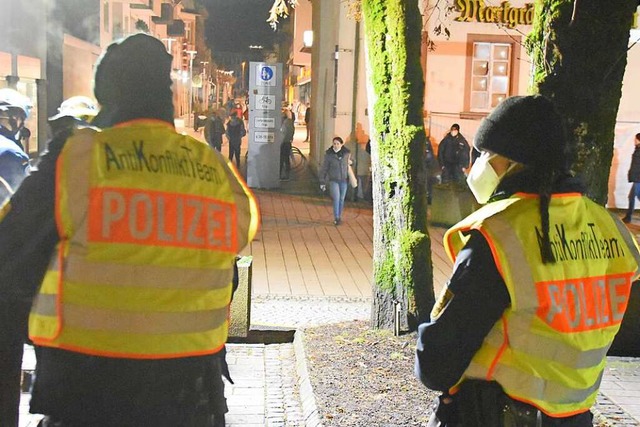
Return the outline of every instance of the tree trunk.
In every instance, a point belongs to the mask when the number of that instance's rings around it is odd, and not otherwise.
[[[637,0],[622,0],[614,2],[590,0],[544,0],[536,4],[534,28],[526,41],[535,65],[534,83],[538,92],[552,99],[565,119],[575,157],[573,170],[584,179],[588,187],[588,196],[600,204],[605,204],[607,200],[608,179],[613,152],[614,133],[624,73],[627,61],[627,50],[633,16],[638,4]]]
[[[363,0],[362,7],[366,38],[368,93],[372,141],[372,165],[374,212],[374,283],[371,324],[373,328],[394,328],[397,307],[399,311],[399,331],[415,330],[419,322],[427,320],[434,301],[432,282],[431,246],[427,228],[426,177],[424,166],[425,139],[423,116],[424,83],[420,60],[422,22],[417,0]]]

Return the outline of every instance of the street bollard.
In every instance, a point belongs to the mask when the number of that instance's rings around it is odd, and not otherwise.
[[[246,338],[249,332],[250,326],[251,296],[252,266],[252,256],[242,256],[237,262],[239,283],[231,304],[230,311],[230,316],[229,337],[239,337]]]

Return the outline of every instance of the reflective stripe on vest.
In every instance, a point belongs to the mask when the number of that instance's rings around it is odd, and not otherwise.
[[[56,195],[56,222],[61,239],[32,308],[29,325],[31,339],[39,345],[104,356],[147,359],[182,357],[216,353],[227,339],[228,313],[235,254],[253,238],[257,228],[257,206],[251,194],[220,154],[188,136],[176,134],[172,127],[159,122],[144,120],[99,132],[87,129],[81,130],[66,142],[57,164]]]
[[[488,242],[497,267],[509,291],[511,304],[487,336],[461,379],[478,378],[497,381],[512,398],[532,404],[551,416],[560,417],[587,411],[595,402],[606,360],[606,353],[618,330],[629,298],[631,282],[638,273],[640,258],[636,242],[623,225],[600,206],[577,194],[553,195],[549,210],[552,249],[557,262],[543,265],[540,255],[541,231],[538,196],[519,194],[507,199],[486,205],[447,231],[444,238],[448,253],[453,260],[466,241],[469,230],[478,230]]]

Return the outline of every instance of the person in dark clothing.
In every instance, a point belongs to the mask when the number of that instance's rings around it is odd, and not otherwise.
[[[291,164],[290,166],[292,144],[295,132],[294,124],[289,110],[286,110],[283,115],[280,129],[282,141],[280,145],[280,179],[286,181],[290,179],[290,174]]]
[[[211,115],[206,119],[204,131],[204,135],[205,139],[210,146],[220,152],[222,144],[222,137],[225,132],[224,124],[222,120],[216,111],[212,111]]]
[[[225,104],[225,108],[227,113],[227,116],[230,116],[235,107],[235,103],[233,99],[231,98],[229,98]]]
[[[310,134],[311,116],[311,109],[310,104],[307,103],[306,109],[304,115],[304,119],[306,130],[306,136],[304,142],[309,142],[310,138]]]
[[[226,133],[229,143],[229,160],[232,162],[235,156],[237,168],[240,169],[240,155],[242,139],[246,134],[246,131],[244,126],[243,119],[239,118],[237,113],[234,109],[231,113],[229,120],[226,127]]]
[[[0,205],[13,194],[28,173],[28,158],[20,141],[21,134],[24,130],[24,122],[28,117],[31,103],[28,98],[12,89],[4,88],[0,90]]]
[[[434,153],[430,137],[428,137],[426,141],[425,160],[426,183],[427,195],[427,201],[430,205],[432,201],[433,191],[433,185],[438,182],[437,174],[438,175],[440,171],[437,158]]]
[[[18,419],[20,399],[21,368],[24,344],[27,337],[26,321],[30,305],[30,300],[0,297],[0,424],[12,427],[18,425]],[[8,200],[17,190],[29,172],[29,160],[20,143],[19,139],[30,110],[30,100],[13,89],[3,88],[0,92],[0,219],[5,216],[10,208]],[[16,263],[16,253],[10,251],[3,254],[1,266]],[[9,283],[0,277],[0,294]]]
[[[586,427],[592,425],[591,408],[601,379],[602,362],[620,324],[601,320],[578,324],[567,321],[573,314],[558,306],[556,290],[562,294],[567,278],[583,283],[623,271],[628,275],[628,290],[621,292],[621,305],[628,298],[632,279],[637,273],[640,261],[637,245],[623,225],[603,208],[582,195],[586,189],[581,181],[569,175],[568,147],[561,119],[550,101],[540,96],[507,98],[481,125],[474,142],[482,154],[471,169],[467,181],[478,202],[488,204],[446,232],[445,241],[450,257],[456,259],[452,275],[443,289],[431,313],[431,320],[419,326],[416,353],[416,374],[428,388],[442,391],[428,426],[456,427],[533,425],[544,426]],[[567,257],[555,240],[559,227],[571,238],[590,228],[598,234],[615,236],[624,248],[616,260],[594,254],[589,260]],[[603,303],[593,293],[582,291],[579,296],[588,308]]]
[[[469,167],[470,146],[464,137],[460,132],[460,126],[457,124],[452,124],[450,131],[440,143],[438,147],[438,160],[442,169],[441,180],[442,183],[453,182],[463,182],[465,177],[463,170]]]
[[[133,251],[126,255],[127,225],[135,228],[134,212],[123,212],[123,221],[100,229],[110,234],[103,242],[91,232],[77,232],[78,224],[101,220],[99,204],[105,202],[103,190],[121,195],[111,200],[116,204],[127,201],[127,193],[146,201],[154,197],[163,210],[185,197],[185,215],[190,215],[196,227],[205,230],[212,221],[195,218],[189,204],[222,197],[236,209],[252,213],[253,198],[219,154],[192,138],[174,131],[171,83],[171,56],[160,41],[141,32],[109,46],[96,67],[95,95],[102,108],[92,123],[104,130],[82,129],[69,138],[54,135],[36,168],[11,199],[0,223],[0,257],[14,261],[0,264],[0,302],[13,310],[7,315],[11,328],[25,328],[25,308],[32,304],[29,334],[36,345],[37,367],[29,411],[47,415],[41,423],[42,427],[97,426],[223,426],[226,409],[221,378],[223,367],[220,358],[226,336],[227,297],[231,295],[234,256],[214,248],[200,248],[184,239],[179,247],[166,240],[169,221],[164,224],[163,244],[132,242]],[[201,298],[192,297],[210,291],[192,283],[208,271],[221,279],[216,290],[224,292],[215,297],[224,309],[210,329],[220,327],[222,332],[202,332],[202,322],[195,323],[179,313],[192,313],[195,306],[213,318],[215,311]],[[154,168],[151,160],[167,153],[177,159],[186,150],[204,170],[212,170],[224,186],[207,186],[204,174],[190,173],[191,169]],[[257,218],[241,214],[228,220],[240,221],[238,247],[244,246],[252,234]],[[169,289],[189,289],[176,297],[190,309],[175,309],[176,298],[161,298]],[[57,278],[66,298],[59,298],[58,288],[51,294],[43,293]],[[48,315],[45,301],[50,294],[56,297],[53,304],[60,309]],[[213,257],[194,268],[188,259]],[[70,315],[78,309],[97,312],[102,315]],[[193,333],[205,339],[197,343],[186,336]],[[46,335],[54,323],[58,325],[55,336]],[[69,171],[80,163],[78,170],[79,176]],[[130,229],[134,239],[141,229]],[[193,251],[182,258],[181,251]],[[139,163],[133,164],[134,150]],[[156,251],[158,256],[144,257]]]
[[[622,220],[626,223],[631,223],[632,217],[634,211],[636,198],[640,199],[640,133],[637,133],[634,140],[635,148],[632,157],[631,165],[628,174],[628,180],[632,185],[628,198],[629,202],[626,214]]]

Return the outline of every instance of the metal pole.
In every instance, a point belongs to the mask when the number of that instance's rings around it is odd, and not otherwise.
[[[193,106],[193,62],[194,58],[198,51],[191,50],[187,50],[186,53],[190,55],[189,76],[189,85],[188,108],[188,113],[187,126],[192,127],[194,123],[192,116],[193,110],[192,112]]]
[[[192,56],[190,60],[189,75],[189,89],[188,112],[188,127],[192,127],[193,123],[192,122],[193,95],[193,56]]]

